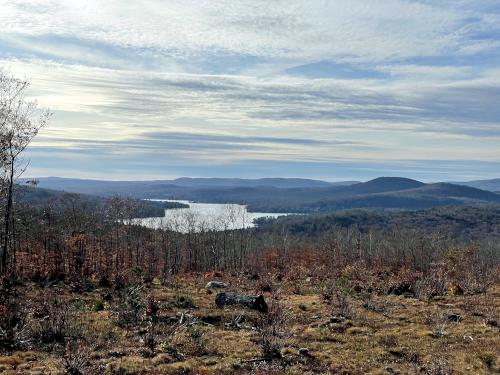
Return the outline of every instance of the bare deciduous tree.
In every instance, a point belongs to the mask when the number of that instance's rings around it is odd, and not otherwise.
[[[21,156],[37,133],[48,121],[51,115],[48,110],[40,111],[36,101],[27,100],[26,93],[29,86],[29,81],[19,79],[0,68],[0,196],[2,219],[2,230],[0,254],[0,274],[6,272],[9,258],[9,248],[12,241],[12,227],[14,200],[14,185],[16,180],[26,169],[27,163]]]

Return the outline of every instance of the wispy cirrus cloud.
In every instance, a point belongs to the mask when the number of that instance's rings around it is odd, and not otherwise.
[[[498,47],[499,15],[496,1],[488,0],[478,5],[467,2],[454,2],[440,3],[421,1],[388,0],[383,2],[357,0],[325,1],[312,6],[308,1],[259,1],[248,2],[216,1],[165,1],[153,0],[137,2],[107,1],[66,2],[53,0],[37,1],[12,1],[3,2],[1,20],[4,34],[38,37],[50,36],[73,39],[77,45],[77,40],[88,41],[138,50],[154,50],[158,53],[182,60],[191,59],[202,62],[216,56],[239,56],[243,62],[246,56],[264,59],[326,60],[365,61],[397,60],[417,56],[432,56],[477,53]]]

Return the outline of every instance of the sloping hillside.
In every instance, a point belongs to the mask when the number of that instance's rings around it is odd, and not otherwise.
[[[421,209],[447,205],[460,205],[470,202],[500,202],[499,194],[470,187],[446,183],[426,184],[416,180],[397,177],[380,177],[367,182],[351,184],[347,186],[337,185],[298,187],[279,187],[271,185],[288,186],[302,185],[310,183],[314,185],[319,183],[310,180],[292,179],[268,179],[256,180],[226,179],[182,179],[170,181],[148,181],[126,182],[60,179],[40,179],[41,186],[55,186],[62,190],[88,193],[105,196],[116,194],[131,195],[137,198],[178,199],[217,203],[238,203],[248,205],[251,210],[266,212],[326,212],[354,208]],[[226,184],[219,186],[206,186],[215,183]],[[233,186],[247,183],[253,186]]]
[[[495,192],[500,192],[500,178],[496,178],[498,179],[480,180],[461,182],[456,182],[455,184],[463,185],[490,191]]]
[[[116,193],[128,194],[132,194],[138,190],[144,191],[150,194],[160,193],[165,189],[176,189],[176,187],[201,188],[217,187],[222,188],[251,187],[296,188],[316,188],[336,186],[346,186],[358,183],[357,181],[351,181],[329,182],[318,180],[295,178],[273,178],[251,179],[227,178],[189,178],[185,177],[172,180],[132,181],[109,181],[77,179],[53,177],[39,178],[39,184],[41,187],[65,191],[101,195],[108,195]]]
[[[437,207],[429,209],[413,211],[375,210],[358,209],[338,211],[334,213],[284,216],[275,220],[259,219],[259,231],[271,231],[282,232],[284,228],[292,235],[315,237],[321,236],[335,228],[346,228],[356,225],[360,230],[365,231],[376,229],[385,229],[394,230],[401,229],[417,231],[424,233],[441,232],[463,240],[471,240],[500,239],[500,205],[472,205],[456,207]]]
[[[201,189],[187,193],[191,198],[202,201],[207,200],[214,202],[232,202],[248,204],[250,208],[257,211],[268,210],[278,212],[326,212],[354,208],[421,209],[449,205],[461,205],[471,200],[482,202],[500,202],[500,196],[494,193],[472,188],[450,184],[425,184],[418,181],[407,179],[386,177],[345,187],[340,187],[305,189],[246,188],[224,189]]]
[[[348,181],[337,183],[332,183],[318,180],[295,178],[272,178],[250,179],[228,178],[190,178],[184,177],[169,181],[164,181],[164,183],[168,183],[179,186],[196,187],[264,187],[287,188],[311,188],[328,187],[336,185],[347,185],[357,183]]]
[[[457,185],[449,183],[436,183],[434,184],[428,184],[415,189],[406,190],[403,194],[409,194],[421,196],[450,197],[449,198],[469,199],[493,202],[500,202],[500,196],[496,193],[466,186]]]
[[[69,207],[74,204],[80,207],[86,207],[91,208],[97,212],[102,212],[109,204],[109,200],[106,198],[84,194],[70,193],[36,187],[16,185],[16,200],[20,203],[34,207],[42,208],[50,206],[54,209]],[[168,202],[161,202],[138,200],[132,200],[134,211],[132,217],[141,217],[164,216],[164,209],[187,207],[189,206],[180,203]]]
[[[398,177],[380,177],[369,181],[353,185],[345,188],[341,191],[349,194],[349,195],[372,194],[397,191],[418,188],[426,185],[419,181],[411,179]]]

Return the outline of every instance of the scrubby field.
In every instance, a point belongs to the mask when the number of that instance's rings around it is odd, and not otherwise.
[[[36,284],[4,285],[3,296],[16,294],[18,315],[13,340],[13,349],[0,355],[0,374],[229,374],[233,373],[278,374],[328,373],[337,374],[482,374],[500,373],[500,285],[494,284],[482,293],[468,294],[452,286],[442,295],[416,298],[400,275],[357,275],[363,271],[348,266],[339,278],[327,279],[298,273],[286,276],[278,274],[254,275],[246,273],[207,273],[187,274],[163,280],[146,280],[138,274],[126,285],[54,285],[42,287]],[[218,291],[208,292],[204,286],[210,280],[221,280],[229,284],[227,290],[249,295],[263,294],[269,307],[267,314],[232,306],[220,310],[213,302]],[[359,287],[359,279],[371,278],[370,287]],[[15,317],[14,312],[0,311],[6,317]]]

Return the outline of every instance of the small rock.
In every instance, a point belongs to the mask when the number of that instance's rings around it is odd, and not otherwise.
[[[109,357],[119,358],[125,356],[125,353],[124,353],[120,351],[112,351],[108,352],[108,354]]]
[[[342,323],[344,320],[344,318],[340,316],[333,316],[331,317],[330,318],[330,323]]]
[[[227,288],[228,285],[226,283],[219,281],[211,281],[206,284],[206,289],[210,290],[211,289],[220,289]]]
[[[147,348],[139,348],[137,351],[138,354],[144,358],[150,358],[154,357],[154,352]]]
[[[207,315],[208,316],[204,316],[200,317],[200,320],[204,323],[213,325],[217,323],[220,323],[222,319],[221,316]]]
[[[363,305],[364,308],[371,311],[379,313],[381,313],[385,311],[385,308],[382,306],[378,306],[370,302],[365,302]]]
[[[310,350],[307,348],[301,348],[298,350],[298,354],[302,356],[308,357],[312,357],[311,353],[310,355]]]
[[[496,320],[490,319],[488,320],[487,320],[486,324],[492,327],[496,327],[497,328],[499,327],[499,323]]]
[[[463,318],[460,314],[454,313],[447,316],[448,320],[454,322],[458,323],[462,321],[463,319]]]

